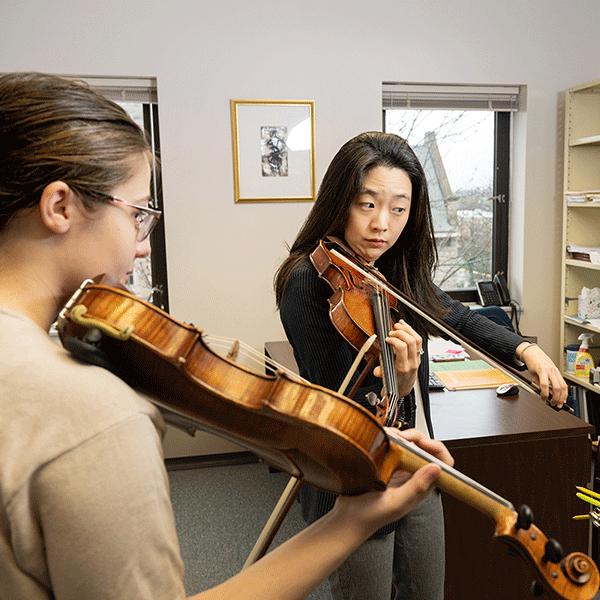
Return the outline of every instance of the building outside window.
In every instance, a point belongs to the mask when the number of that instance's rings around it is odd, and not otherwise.
[[[496,272],[506,273],[508,236],[508,195],[509,187],[511,114],[518,106],[518,87],[459,86],[383,83],[383,131],[399,134],[408,141],[422,164],[427,178],[434,229],[439,258],[434,282],[455,297],[464,301],[476,301],[475,281],[490,280]]]

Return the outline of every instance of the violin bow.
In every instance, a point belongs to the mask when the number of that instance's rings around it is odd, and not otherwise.
[[[334,248],[328,250],[337,258],[358,272],[372,283],[388,293],[408,308],[444,333],[470,351],[484,356],[487,362],[518,383],[523,388],[533,394],[540,396],[540,387],[533,382],[526,379],[514,368],[504,364],[489,355],[489,353],[474,343],[470,341],[457,331],[440,320],[426,312],[403,293],[392,285],[371,273],[367,265],[359,265],[355,262]],[[574,412],[565,403],[562,408],[567,411]],[[560,410],[553,406],[547,400],[547,404],[556,410]],[[339,245],[339,241],[334,242]]]

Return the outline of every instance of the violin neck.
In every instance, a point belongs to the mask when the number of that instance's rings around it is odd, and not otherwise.
[[[392,329],[393,325],[389,303],[387,296],[379,289],[374,287],[371,297],[375,326],[379,342],[380,350],[380,361],[387,395],[389,402],[387,426],[391,426],[396,414],[396,408],[401,400],[395,366],[394,353],[392,348],[385,341],[388,334]]]
[[[396,456],[398,467],[413,473],[427,463],[436,463],[442,470],[436,484],[440,489],[485,514],[497,523],[509,512],[513,513],[515,509],[509,501],[436,458],[415,445],[400,438],[390,437],[392,446],[391,450]]]

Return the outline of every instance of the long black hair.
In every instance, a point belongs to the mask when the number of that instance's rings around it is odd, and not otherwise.
[[[437,251],[434,237],[427,185],[423,169],[413,150],[403,138],[394,134],[378,132],[365,132],[351,139],[342,146],[329,165],[318,192],[316,201],[290,250],[290,254],[281,265],[275,275],[274,283],[277,305],[279,306],[289,277],[295,266],[304,260],[316,246],[319,240],[327,236],[335,236],[343,239],[351,205],[362,189],[365,177],[369,171],[378,166],[401,169],[407,173],[412,185],[412,197],[408,222],[396,243],[377,260],[375,265],[392,284],[421,306],[440,317],[446,312],[435,292],[432,275],[437,259]]]

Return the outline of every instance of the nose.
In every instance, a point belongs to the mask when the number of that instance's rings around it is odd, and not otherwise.
[[[371,224],[372,228],[376,231],[387,231],[388,227],[388,215],[386,210],[382,210],[380,209],[375,212],[372,219]]]
[[[135,258],[144,258],[150,256],[151,252],[151,246],[149,237],[144,240],[140,242],[137,242],[136,247],[136,251]]]

